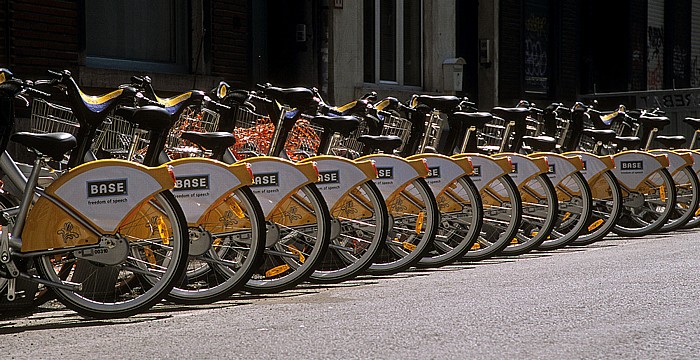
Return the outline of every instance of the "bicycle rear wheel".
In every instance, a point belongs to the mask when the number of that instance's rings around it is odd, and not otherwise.
[[[323,283],[333,283],[351,279],[364,272],[371,264],[384,245],[388,231],[389,224],[387,207],[377,186],[371,181],[367,181],[349,192],[341,201],[340,205],[331,210],[331,240],[329,248],[324,259],[317,269],[311,275],[309,281]]]
[[[558,202],[556,191],[551,181],[546,174],[540,174],[523,185],[520,190],[523,206],[523,214],[521,224],[518,232],[511,242],[501,253],[509,256],[520,255],[528,252],[540,246],[550,235],[558,219]]]
[[[156,194],[139,209],[131,214],[128,221],[124,222],[114,235],[102,235],[117,244],[125,244],[126,259],[115,265],[107,265],[77,257],[72,248],[59,255],[41,256],[35,260],[38,271],[48,280],[59,283],[80,283],[82,288],[73,291],[61,288],[52,289],[63,304],[84,316],[94,318],[112,318],[129,316],[145,311],[162,299],[182,277],[186,265],[189,245],[185,218],[180,207],[172,194],[168,190]]]
[[[592,210],[592,192],[586,180],[578,171],[565,178],[555,187],[558,201],[558,220],[554,228],[549,237],[538,246],[537,250],[554,250],[566,246],[575,240],[581,232],[585,230],[588,225]]]
[[[242,289],[257,268],[265,247],[265,225],[263,211],[251,190],[246,186],[234,191],[219,204],[206,214],[204,222],[197,228],[190,228],[190,255],[184,280],[174,287],[167,298],[174,302],[188,304],[204,304],[214,302],[228,297],[236,291]]]
[[[482,189],[480,194],[483,202],[484,212],[484,219],[479,237],[470,250],[462,257],[462,261],[480,261],[499,254],[511,241],[518,231],[522,218],[523,210],[521,196],[514,181],[507,175],[503,175]]]
[[[331,231],[331,222],[329,210],[321,194],[314,184],[309,184],[300,188],[283,202],[267,221],[266,247],[258,268],[244,287],[246,291],[257,293],[272,293],[287,290],[308,279],[312,272],[316,269],[323,259],[329,246]]]
[[[587,226],[579,236],[572,241],[570,245],[579,246],[585,246],[600,240],[612,231],[622,211],[622,205],[623,201],[620,186],[617,180],[612,172],[608,170],[599,176],[593,183],[589,184],[593,195],[592,210],[592,214]]]
[[[636,191],[631,191],[623,188],[622,191],[624,200],[623,204],[624,208],[621,216],[613,230],[617,234],[623,236],[636,237],[650,234],[660,229],[668,220],[671,216],[675,208],[676,194],[673,178],[664,167],[655,171],[645,179],[643,183]]]
[[[388,235],[384,249],[366,272],[375,275],[387,275],[399,272],[416,265],[433,245],[439,224],[440,215],[437,203],[428,184],[421,177],[409,183],[394,197],[390,199],[385,199],[389,215],[390,225]]]
[[[434,243],[434,248],[419,261],[418,266],[423,267],[434,267],[447,265],[461,258],[474,244],[480,234],[484,215],[482,201],[478,190],[474,184],[468,176],[463,176],[454,181],[445,191],[437,196],[436,200],[441,214],[440,225]]]
[[[660,231],[663,232],[674,231],[683,227],[694,218],[700,199],[700,182],[697,176],[690,166],[686,166],[680,170],[673,176],[676,192],[676,205],[667,223],[663,225]]]

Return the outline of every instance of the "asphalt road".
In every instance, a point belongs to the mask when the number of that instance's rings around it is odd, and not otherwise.
[[[612,239],[581,249],[568,249],[507,259],[496,259],[477,264],[461,264],[435,270],[420,270],[383,278],[370,277],[332,287],[306,286],[298,290],[263,297],[241,296],[209,306],[187,307],[161,304],[148,313],[127,319],[111,321],[84,320],[55,304],[26,316],[0,320],[0,359],[72,358],[189,358],[342,359],[363,358],[399,359],[550,358],[698,358],[700,354],[700,232],[686,232],[640,239]]]

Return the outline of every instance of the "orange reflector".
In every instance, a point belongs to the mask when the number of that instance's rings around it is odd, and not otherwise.
[[[416,245],[407,242],[403,242],[402,244],[404,249],[410,252],[414,251],[416,249]]]
[[[603,219],[598,219],[590,225],[589,224],[588,231],[592,231],[594,230],[604,223]]]
[[[695,216],[700,216],[700,208],[698,208],[695,213]]]
[[[305,258],[302,252],[292,245],[290,245],[290,250],[291,252],[299,257],[299,262],[303,263],[305,262]]]
[[[477,242],[472,245],[471,250],[477,250],[481,248],[480,243]]]
[[[573,213],[567,212],[566,212],[562,218],[562,221],[564,221],[568,219],[572,214]]]
[[[665,203],[666,199],[665,186],[663,185],[661,185],[660,188],[659,187],[661,201],[664,201]]]
[[[418,234],[420,234],[422,229],[422,226],[424,221],[425,213],[421,211],[422,212],[419,212],[416,222],[415,232]]]
[[[514,237],[511,241],[510,244],[517,244],[519,243],[518,239]]]
[[[149,246],[145,246],[144,249],[144,253],[146,258],[150,264],[155,265],[156,263],[156,259],[154,253]]]
[[[162,216],[158,216],[157,222],[157,226],[159,234],[159,235],[164,245],[169,245],[169,238],[170,236],[169,231],[165,222]]]
[[[232,212],[240,219],[244,218],[245,216],[244,212],[242,210],[235,200],[234,200],[229,203],[229,207]]]
[[[272,277],[279,275],[285,272],[290,269],[289,265],[284,264],[273,268],[265,272],[265,277],[269,278]]]

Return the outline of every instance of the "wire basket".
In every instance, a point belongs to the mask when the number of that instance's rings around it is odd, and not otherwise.
[[[140,135],[135,126],[119,116],[113,115],[109,115],[106,119],[97,135],[96,139],[91,148],[94,152],[99,154],[106,152],[110,158],[129,159],[133,159],[129,155],[132,148],[132,143],[138,143],[146,141],[139,137],[134,136]],[[145,143],[137,148],[141,148],[146,146]]]
[[[48,102],[42,99],[33,99],[31,107],[30,126],[32,132],[40,133],[61,132],[66,132],[75,135],[80,126],[76,118],[70,108]]]
[[[205,108],[201,108],[198,106],[193,106],[186,109],[181,115],[169,133],[166,143],[166,150],[172,158],[177,158],[193,156],[200,156],[204,155],[201,149],[190,142],[181,138],[183,132],[190,131],[203,133],[204,132],[212,132],[217,130],[220,116],[218,112]]]
[[[357,140],[359,137],[368,133],[368,127],[364,118],[358,118],[360,121],[358,128],[353,131],[346,138],[335,133],[330,142],[329,150],[329,154],[339,156],[351,158],[359,157],[359,154],[362,152],[364,145]]]
[[[269,116],[258,114],[248,108],[238,107],[234,111],[235,127],[233,133],[236,139],[236,143],[230,148],[238,160],[242,159],[255,155],[263,155],[268,153],[274,130],[274,126],[270,120]]]
[[[285,150],[290,160],[297,161],[311,156],[318,155],[318,148],[320,144],[321,135],[323,134],[323,129],[313,124],[307,119],[302,118],[296,122],[289,135],[285,144]]]
[[[495,116],[493,116],[492,120],[484,126],[483,130],[478,135],[478,147],[482,150],[491,153],[500,151],[501,146],[504,142],[508,127],[508,123],[505,119]]]
[[[392,115],[384,119],[384,125],[382,131],[382,135],[391,135],[400,137],[403,144],[397,149],[398,153],[402,151],[410,136],[412,125],[410,121],[404,118]]]

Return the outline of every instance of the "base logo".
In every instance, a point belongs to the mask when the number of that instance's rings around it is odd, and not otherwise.
[[[251,187],[274,186],[279,186],[279,173],[260,173],[253,175],[253,183]]]
[[[441,177],[440,172],[440,167],[429,167],[429,170],[427,178],[437,178]]]
[[[188,176],[176,177],[176,181],[174,191],[184,191],[201,190],[205,190],[209,189],[209,175],[194,175]]]
[[[481,176],[481,167],[480,165],[476,165],[474,166],[473,167],[473,174],[470,176],[479,177]]]
[[[377,167],[376,170],[377,168],[378,179],[393,179],[394,175],[393,174],[393,167]]]
[[[335,183],[339,183],[339,172],[338,170],[335,170],[331,171],[320,171],[319,174],[319,184]]]
[[[90,181],[87,182],[87,194],[88,198],[94,197],[115,196],[127,195],[128,192],[127,187],[127,179],[116,179],[114,180]]]
[[[627,170],[643,170],[643,161],[621,161],[620,164],[620,170],[624,171]]]

